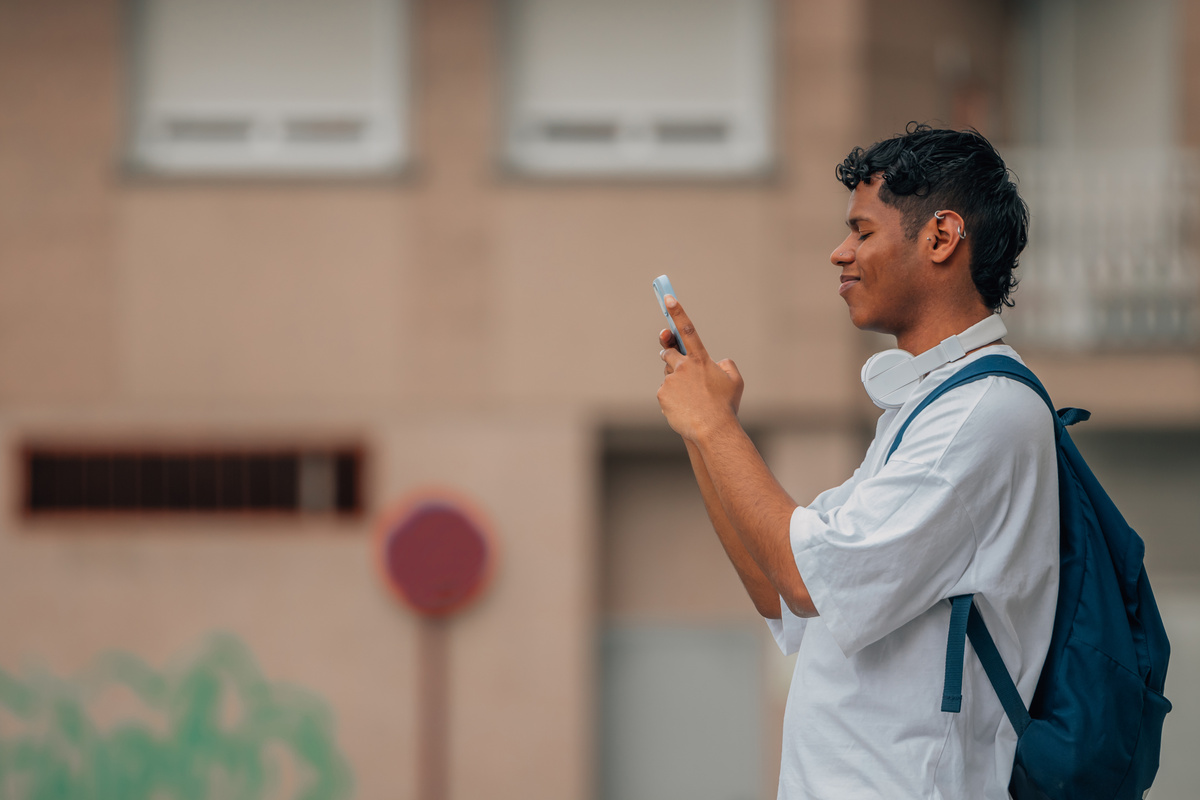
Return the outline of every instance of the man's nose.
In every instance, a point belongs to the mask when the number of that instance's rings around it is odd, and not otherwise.
[[[853,261],[853,251],[846,240],[841,243],[831,254],[830,259],[831,263],[836,266],[843,266]]]

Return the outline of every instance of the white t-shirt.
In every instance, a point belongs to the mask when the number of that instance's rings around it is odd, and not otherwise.
[[[798,654],[785,715],[779,799],[922,798],[1006,800],[1016,742],[1015,732],[968,642],[961,713],[941,712],[951,596],[971,593],[1026,704],[1031,700],[1049,644],[1057,599],[1059,518],[1056,451],[1050,410],[1030,388],[1010,379],[991,376],[948,392],[917,415],[890,461],[883,461],[900,426],[925,396],[961,367],[987,354],[1017,355],[1010,347],[995,344],[928,374],[902,409],[885,411],[862,465],[844,485],[827,491],[792,515],[790,535],[796,563],[820,616],[801,620],[782,607],[783,619],[767,621],[782,650]]]

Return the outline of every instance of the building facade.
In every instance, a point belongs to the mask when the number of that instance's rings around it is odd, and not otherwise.
[[[849,476],[866,446],[876,415],[857,378],[864,357],[890,343],[850,327],[827,254],[841,240],[846,194],[832,172],[847,152],[925,120],[978,128],[1010,155],[1035,222],[1010,323],[1015,343],[1061,405],[1089,407],[1094,419],[1076,439],[1143,537],[1175,647],[1160,798],[1185,797],[1198,773],[1185,754],[1200,731],[1200,538],[1200,255],[1197,251],[1200,12],[1198,3],[981,2],[976,4],[735,0],[376,0],[237,3],[188,0],[0,0],[0,753],[0,795],[19,797],[31,787],[101,785],[126,798],[200,781],[211,796],[425,798],[773,797],[788,672],[710,532],[682,450],[657,411],[659,317],[649,282],[667,272],[713,353],[735,358],[748,383],[741,416],[769,462],[799,503]],[[379,574],[379,529],[398,502],[424,486],[463,493],[490,519],[496,550],[495,576],[477,603],[436,624],[395,601]],[[443,690],[442,727],[430,731],[424,709]]]

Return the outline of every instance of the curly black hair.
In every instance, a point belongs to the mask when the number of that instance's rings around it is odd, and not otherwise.
[[[913,239],[935,211],[946,209],[957,211],[966,222],[972,279],[985,304],[993,311],[1013,304],[1010,295],[1018,283],[1013,273],[1028,239],[1029,211],[999,154],[984,136],[973,130],[944,130],[911,121],[903,134],[874,144],[866,150],[856,147],[836,169],[836,178],[851,190],[881,174],[880,200],[900,210],[907,237]]]

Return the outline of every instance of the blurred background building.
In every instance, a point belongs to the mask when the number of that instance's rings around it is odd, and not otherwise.
[[[901,132],[909,119],[978,128],[1008,156],[1034,215],[1010,336],[1059,403],[1093,410],[1075,440],[1147,543],[1147,559],[1174,644],[1159,800],[1196,797],[1200,716],[1200,4],[1198,0],[913,0],[0,0],[0,797],[185,796],[423,798],[422,762],[431,734],[419,723],[430,625],[393,600],[377,570],[373,530],[415,486],[446,485],[470,497],[491,519],[500,553],[493,583],[477,603],[444,624],[447,798],[773,798],[789,672],[711,535],[682,447],[657,412],[659,315],[649,282],[666,271],[716,357],[735,357],[748,382],[742,417],[784,484],[801,503],[848,477],[866,447],[876,413],[857,380],[863,359],[891,342],[850,326],[827,255],[842,238],[846,193],[832,171],[850,149]]]

